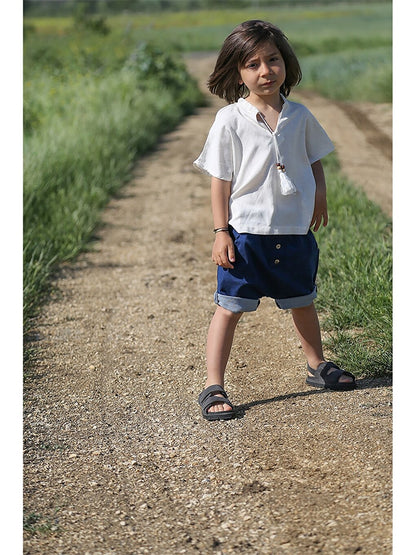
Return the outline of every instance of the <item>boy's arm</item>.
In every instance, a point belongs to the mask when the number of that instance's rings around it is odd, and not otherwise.
[[[228,227],[229,211],[229,200],[231,192],[231,181],[226,181],[213,177],[211,179],[211,201],[214,225],[214,229]],[[228,231],[221,231],[215,234],[214,244],[212,250],[212,259],[216,264],[225,268],[233,268],[232,264],[235,260],[234,244]]]
[[[324,173],[321,161],[319,160],[311,165],[316,185],[315,202],[314,210],[310,226],[315,233],[317,231],[322,223],[325,228],[328,222],[327,202],[326,195],[326,185]]]

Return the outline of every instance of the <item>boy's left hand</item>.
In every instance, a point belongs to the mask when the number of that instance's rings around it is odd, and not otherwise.
[[[321,193],[317,190],[315,198],[315,203],[314,210],[310,226],[315,233],[321,227],[321,223],[325,228],[328,223],[328,215],[327,208],[326,193],[325,191]]]
[[[326,228],[328,221],[327,203],[325,177],[321,161],[319,160],[311,165],[316,185],[314,210],[310,225],[310,227],[315,233],[320,227],[322,223]]]

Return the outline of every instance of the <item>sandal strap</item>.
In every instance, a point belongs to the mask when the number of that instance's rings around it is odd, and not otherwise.
[[[228,399],[228,395],[226,393],[224,389],[221,385],[215,385],[217,384],[209,386],[201,392],[198,398],[198,401],[200,405],[209,397],[216,393],[220,393],[226,399]]]
[[[229,406],[229,407],[233,409],[234,408],[232,404],[227,398],[216,396],[213,396],[206,398],[200,405],[204,412],[205,411],[206,411],[215,404],[218,403],[225,404]]]
[[[319,371],[320,375],[327,385],[338,385],[340,376],[347,376],[353,378],[355,381],[355,376],[349,372],[342,369],[333,362],[329,361],[329,362],[322,363],[319,365],[317,370]],[[332,372],[329,371],[332,370]]]
[[[227,394],[222,386],[218,385],[211,385],[202,391],[198,398],[199,404],[204,414],[208,414],[208,409],[214,405],[219,403],[228,405],[234,411],[234,407],[228,398]],[[221,411],[215,414],[219,415],[223,413],[229,414],[229,411]],[[214,395],[216,392],[223,396]]]
[[[307,371],[311,373],[314,377],[320,377],[320,373],[319,368],[316,369],[312,368],[308,363],[307,365]]]

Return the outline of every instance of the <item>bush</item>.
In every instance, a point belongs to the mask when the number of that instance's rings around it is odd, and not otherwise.
[[[99,34],[106,35],[110,33],[110,27],[108,26],[106,18],[104,16],[100,16],[87,15],[87,9],[88,9],[86,4],[78,4],[75,11],[74,20],[74,27],[76,31],[84,30]]]

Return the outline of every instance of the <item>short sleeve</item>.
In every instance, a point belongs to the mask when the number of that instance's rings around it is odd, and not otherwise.
[[[334,150],[334,145],[323,128],[312,114],[311,112],[307,111],[307,116],[305,134],[306,149],[309,161],[312,164],[325,156]]]
[[[231,135],[230,131],[219,112],[210,130],[206,141],[202,151],[198,158],[194,161],[193,165],[205,174],[227,181],[231,181],[233,176],[233,153]]]

